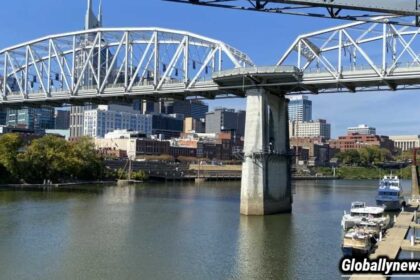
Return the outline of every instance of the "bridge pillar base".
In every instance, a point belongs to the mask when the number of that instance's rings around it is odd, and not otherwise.
[[[291,177],[289,152],[288,113],[288,100],[283,96],[274,95],[262,89],[252,89],[247,91],[247,107],[244,152],[245,157],[242,168],[241,195],[240,213],[244,215],[264,215],[291,212],[292,206]]]

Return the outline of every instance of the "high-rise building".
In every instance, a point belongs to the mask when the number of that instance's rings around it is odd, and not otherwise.
[[[64,110],[57,110],[56,109],[54,118],[55,122],[55,129],[57,129],[64,130],[69,129],[70,121],[70,111]]]
[[[84,110],[90,110],[96,108],[96,105],[88,104],[89,105],[75,106],[71,106],[70,113],[70,138],[77,138],[83,136],[84,130],[83,126],[84,124]],[[102,16],[101,5],[99,8],[99,12],[97,18],[94,14],[92,6],[92,0],[87,0],[87,9],[85,19],[85,30],[97,28],[102,26]],[[76,59],[76,65],[75,67],[77,72],[81,72],[85,61],[85,54],[81,53]],[[82,86],[85,85],[89,85],[93,83],[93,79],[88,75],[84,75],[82,82]],[[93,59],[94,67],[97,67],[97,60]],[[106,57],[105,55],[101,57]],[[86,39],[89,40],[89,38]]]
[[[47,129],[53,129],[55,124],[54,119],[54,108],[45,106],[40,108],[25,107],[20,109],[14,109],[10,108],[7,110],[6,121],[6,126],[25,128],[34,130],[37,132]]]
[[[376,135],[376,128],[370,127],[364,124],[362,124],[355,127],[349,127],[347,130],[347,134],[354,134],[356,133],[362,135]]]
[[[312,120],[312,101],[307,98],[309,97],[303,96],[295,96],[297,97],[292,97],[289,99],[288,110],[289,121],[297,121],[306,122]]]
[[[217,108],[212,112],[208,112],[206,115],[206,133],[219,133],[223,131],[230,131],[234,133],[238,137],[244,136],[245,128],[245,115],[246,115],[245,111],[237,111],[236,113],[234,109]]]
[[[168,114],[182,114],[186,117],[192,117],[195,119],[204,119],[206,114],[208,111],[208,105],[198,100],[176,100],[172,101],[165,101],[163,105],[164,111],[163,109],[163,113]]]
[[[83,135],[86,136],[103,138],[107,133],[123,129],[135,131],[148,135],[152,134],[152,116],[141,114],[133,109],[131,106],[126,106],[111,104],[113,105],[99,105],[97,109],[87,110],[84,113],[84,122]]]
[[[331,135],[331,125],[324,120],[321,119],[319,120],[305,122],[297,121],[289,121],[289,137],[322,137],[325,139],[330,139]]]
[[[152,114],[152,135],[161,135],[163,139],[168,139],[174,137],[179,137],[183,131],[184,121],[184,116],[175,114],[168,115],[164,114]]]

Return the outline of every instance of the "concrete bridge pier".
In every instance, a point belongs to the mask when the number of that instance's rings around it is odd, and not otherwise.
[[[250,89],[246,91],[247,101],[246,128],[245,132],[244,155],[245,156],[242,168],[241,198],[240,213],[246,215],[263,215],[290,212],[292,207],[291,177],[289,147],[288,118],[288,100],[282,95],[275,95],[261,88]]]

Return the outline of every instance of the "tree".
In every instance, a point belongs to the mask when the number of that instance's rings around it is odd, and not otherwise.
[[[360,156],[357,150],[346,150],[348,151],[341,152],[337,154],[338,159],[344,164],[347,165],[359,165],[360,163]]]
[[[70,168],[74,177],[81,179],[88,180],[94,179],[101,177],[104,171],[104,165],[102,159],[95,149],[95,147],[91,139],[87,137],[83,137],[71,143],[70,142],[71,151],[69,159],[70,163]]]
[[[46,135],[44,137],[34,140],[23,153],[19,155],[18,159],[22,167],[24,167],[25,172],[22,172],[21,177],[23,179],[27,182],[36,183],[42,183],[45,179],[53,181],[60,181],[68,177],[69,173],[69,161],[70,151],[68,143],[63,139],[59,137],[51,135]]]
[[[4,134],[0,136],[0,163],[7,171],[11,177],[15,178],[19,178],[20,172],[20,168],[18,160],[18,155],[21,151],[23,147],[23,140],[19,134],[14,134],[10,133],[8,134]]]

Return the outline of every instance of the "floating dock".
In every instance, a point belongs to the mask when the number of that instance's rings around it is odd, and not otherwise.
[[[419,200],[414,200],[409,202],[408,206],[397,216],[392,227],[387,230],[386,233],[382,239],[382,241],[378,242],[377,248],[375,250],[369,257],[371,259],[375,259],[381,256],[386,256],[391,259],[397,259],[400,250],[416,251],[420,251],[420,244],[415,244],[412,247],[411,241],[405,239],[411,227],[417,228],[416,227],[420,229],[420,225],[415,223],[415,220],[419,206]],[[355,279],[371,280],[386,279],[386,277],[380,274],[364,275],[356,274],[358,275],[353,275],[350,279],[354,280]]]

